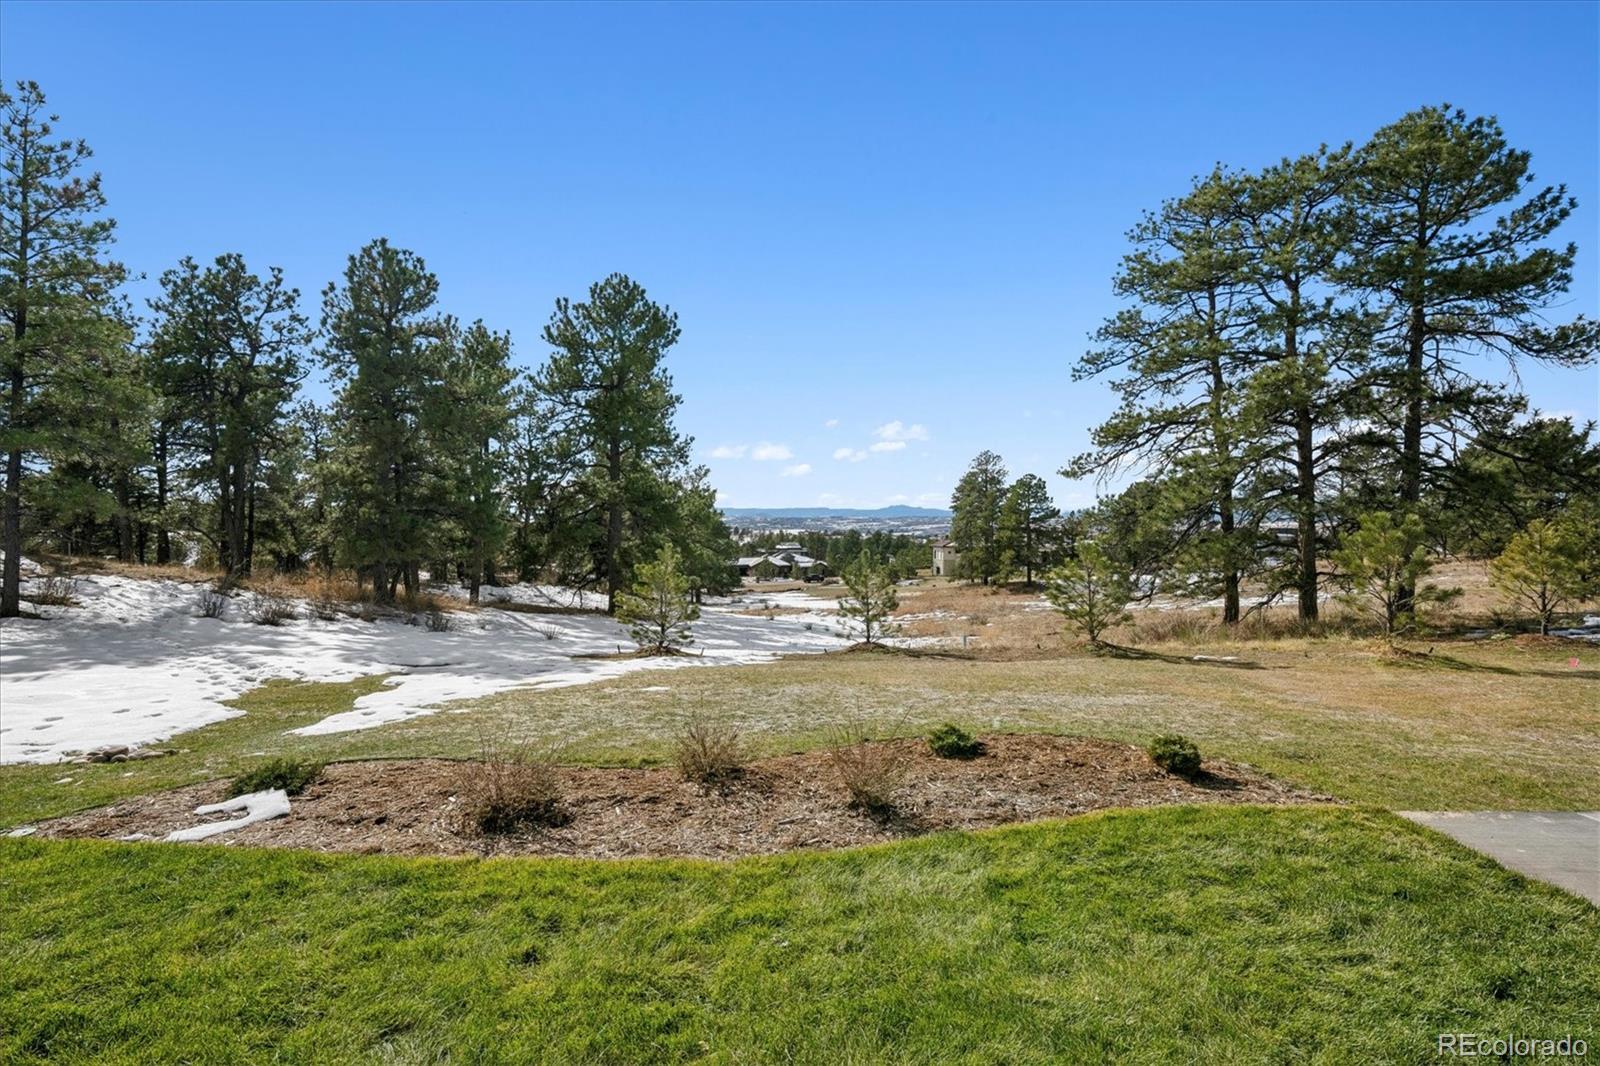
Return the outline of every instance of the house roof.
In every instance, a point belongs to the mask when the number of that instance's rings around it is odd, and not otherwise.
[[[734,564],[743,567],[753,567],[758,565],[764,560],[770,561],[774,566],[783,567],[794,565],[805,567],[826,566],[825,562],[797,551],[785,551],[787,552],[739,557]]]

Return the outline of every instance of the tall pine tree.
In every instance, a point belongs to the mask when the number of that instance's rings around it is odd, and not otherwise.
[[[1600,337],[1600,324],[1580,316],[1568,323],[1548,324],[1545,314],[1569,289],[1576,246],[1552,247],[1545,242],[1576,206],[1563,185],[1534,189],[1528,152],[1510,148],[1498,122],[1445,106],[1420,108],[1378,131],[1358,153],[1350,193],[1354,244],[1341,280],[1370,296],[1383,316],[1372,383],[1383,395],[1398,454],[1398,500],[1401,511],[1414,513],[1455,434],[1472,436],[1481,411],[1496,412],[1502,399],[1471,375],[1470,360],[1487,355],[1576,366],[1592,363]],[[1409,581],[1398,589],[1399,612],[1410,613],[1416,589]]]
[[[950,536],[959,554],[963,575],[988,585],[1002,570],[1001,514],[1007,488],[1007,473],[1001,456],[987,449],[976,456],[954,490],[951,506],[952,512]]]
[[[636,518],[661,504],[661,473],[685,463],[690,441],[678,434],[672,420],[680,400],[665,369],[664,357],[680,335],[676,314],[649,299],[643,287],[623,274],[614,274],[590,287],[587,302],[559,299],[543,337],[554,348],[549,362],[536,377],[536,388],[555,413],[558,431],[572,440],[583,483],[602,523],[598,538],[597,564],[608,591],[608,612],[614,613],[618,594],[629,586],[629,561],[624,555],[624,538],[630,515]]]
[[[330,285],[324,294],[322,359],[338,391],[334,411],[341,512],[339,523],[343,557],[371,580],[378,601],[392,602],[396,584],[403,581],[407,592],[416,592],[420,562],[430,547],[428,424],[439,396],[444,357],[452,326],[435,311],[438,284],[419,256],[377,239],[349,258],[342,285]]]
[[[0,509],[0,618],[19,615],[24,513],[30,504],[29,475],[48,465],[59,479],[90,443],[85,439],[126,401],[126,367],[118,367],[117,353],[125,351],[128,332],[115,292],[125,276],[121,266],[107,258],[115,223],[103,214],[106,203],[98,174],[84,173],[92,152],[84,141],[56,140],[42,90],[33,82],[18,82],[14,94],[0,90],[0,322],[0,449],[4,457],[4,494]]]

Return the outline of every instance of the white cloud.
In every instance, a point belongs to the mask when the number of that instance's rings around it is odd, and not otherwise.
[[[881,440],[870,445],[870,451],[877,453],[893,452],[905,449],[907,445],[904,440]]]
[[[921,424],[906,425],[899,420],[894,420],[878,427],[873,434],[883,441],[924,441],[929,439],[928,430]]]
[[[708,453],[711,458],[718,459],[742,459],[748,450],[748,445],[720,445],[714,448]]]
[[[787,445],[762,442],[754,446],[750,453],[752,459],[759,461],[783,461],[793,458],[793,453]]]
[[[868,456],[864,450],[847,447],[842,447],[834,450],[833,457],[835,460],[857,462],[864,460]]]
[[[836,418],[831,418],[823,422],[824,428],[830,429],[837,428],[840,423],[840,420]]]
[[[808,475],[812,469],[811,465],[807,463],[800,463],[787,466],[782,470],[782,476],[789,477],[796,477]]]

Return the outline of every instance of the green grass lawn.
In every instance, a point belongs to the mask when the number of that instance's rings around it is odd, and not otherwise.
[[[1390,815],[1366,809],[1168,808],[1100,815],[978,834],[946,834],[864,850],[715,863],[678,861],[410,860],[203,847],[0,839],[0,1060],[69,1062],[778,1061],[819,1062],[1431,1062],[1438,1031],[1600,1036],[1600,910],[1512,873]]]
[[[1158,732],[1175,731],[1195,737],[1206,754],[1249,762],[1280,777],[1345,799],[1397,809],[1600,809],[1600,649],[1496,643],[1441,644],[1431,660],[1396,662],[1359,643],[1303,640],[1216,648],[1163,647],[1160,658],[1115,658],[1083,654],[1021,662],[873,655],[806,656],[758,666],[637,672],[616,681],[561,689],[513,691],[443,712],[363,731],[314,737],[289,737],[284,731],[342,710],[381,683],[380,677],[344,684],[271,683],[236,701],[246,715],[179,736],[165,745],[190,749],[181,756],[128,764],[0,767],[0,826],[14,825],[150,791],[236,773],[270,755],[289,754],[318,759],[474,755],[484,728],[559,745],[571,761],[633,764],[667,759],[674,734],[692,715],[735,724],[760,751],[775,752],[816,746],[839,724],[866,720],[881,734],[919,732],[948,719],[977,731],[1016,730],[1080,733],[1142,743]],[[1238,665],[1195,662],[1190,655],[1241,656]]]

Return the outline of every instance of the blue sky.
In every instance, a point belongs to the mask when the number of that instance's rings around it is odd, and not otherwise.
[[[280,264],[313,310],[348,253],[378,234],[418,251],[439,276],[446,310],[512,332],[520,363],[537,365],[552,302],[620,269],[679,312],[684,337],[669,363],[684,400],[680,418],[728,505],[943,503],[968,459],[986,446],[1002,453],[1013,471],[1049,474],[1059,502],[1080,506],[1094,490],[1053,476],[1112,405],[1108,388],[1068,377],[1089,333],[1115,306],[1109,285],[1130,224],[1217,160],[1244,167],[1367,134],[1412,107],[1444,101],[1498,117],[1544,181],[1566,183],[1581,205],[1560,236],[1581,246],[1568,313],[1596,313],[1600,247],[1600,26],[1595,3],[1420,5],[508,5],[40,4],[7,0],[0,8],[0,75],[40,81],[66,132],[92,143],[120,229],[119,256],[152,278],[182,256],[241,251],[257,269]],[[1592,418],[1600,414],[1600,374],[1526,368],[1522,384],[1539,406]]]

